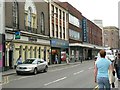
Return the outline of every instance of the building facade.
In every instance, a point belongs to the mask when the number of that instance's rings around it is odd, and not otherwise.
[[[87,29],[88,34],[88,38],[86,42],[84,39],[84,43],[88,43],[91,44],[91,47],[85,50],[89,52],[88,53],[87,58],[91,58],[90,59],[94,58],[95,54],[96,56],[99,50],[100,49],[102,49],[97,47],[102,47],[102,29],[100,28],[95,24],[91,21],[87,19],[87,27],[88,31]]]
[[[62,54],[63,52],[67,54],[69,53],[69,48],[68,33],[68,16],[67,18],[68,11],[60,6],[58,3],[59,2],[55,2],[51,1],[50,3],[49,1],[49,14],[50,20],[49,18],[50,22],[49,20],[50,24],[50,29],[49,27],[50,33],[50,37],[51,41],[50,39],[51,49],[51,54],[50,52],[51,56],[50,54],[51,64],[57,63],[55,62],[57,56],[58,62],[58,63],[62,63],[67,61],[62,59]]]
[[[90,59],[88,58],[92,59],[95,55],[99,49],[102,49],[102,30],[96,25],[82,15],[82,13],[75,8],[73,6],[66,2],[62,3],[59,4],[66,9],[67,11],[68,9],[69,15],[68,13],[69,20],[68,18],[69,22],[68,20],[69,24],[68,23],[69,34],[69,54],[72,61],[78,61],[82,59]],[[96,33],[100,34],[98,37],[96,34]]]
[[[104,39],[103,26],[103,21],[101,20],[96,20],[98,19],[92,21],[96,24],[96,25],[102,29],[102,38],[103,36],[102,40],[102,44],[104,47]]]
[[[119,29],[117,27],[113,26],[108,26],[103,28],[104,32],[104,45],[105,47],[109,47],[114,49],[118,49],[119,47]]]
[[[81,12],[80,12],[70,4],[66,2],[61,3],[63,2],[59,3],[60,5],[66,9],[69,13],[68,12],[68,16],[69,20],[68,18],[69,25],[68,23],[69,37],[69,50],[70,62],[80,61],[78,60],[82,59],[83,51],[81,46],[77,46],[74,44],[81,44],[82,42],[82,16]]]
[[[5,66],[10,66],[8,67],[13,68],[16,63],[17,58],[21,55],[23,61],[27,59],[28,58],[42,58],[48,61],[49,63],[49,56],[50,44],[48,24],[48,4],[45,2],[34,2],[31,0],[26,0],[22,2],[18,2],[15,0],[12,2],[5,2],[5,24],[6,42],[6,55]]]

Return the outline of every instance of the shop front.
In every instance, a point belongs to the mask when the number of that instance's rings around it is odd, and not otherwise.
[[[51,55],[50,60],[50,64],[57,64],[66,63],[66,58],[69,53],[69,42],[64,40],[56,39],[51,39],[50,44],[51,44],[51,48],[50,57]]]
[[[24,61],[28,58],[41,58],[47,61],[48,63],[49,61],[49,51],[50,47],[49,45],[45,45],[40,43],[30,42],[21,41],[17,40],[19,41],[14,40],[12,43],[13,43],[12,46],[13,45],[11,49],[11,43],[12,42],[7,41],[6,44],[6,58],[7,56],[6,61],[6,66],[9,66],[9,68],[14,68],[14,66],[16,63],[16,61],[21,54],[22,58],[22,61]]]

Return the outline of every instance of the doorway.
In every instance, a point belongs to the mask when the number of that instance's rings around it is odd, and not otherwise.
[[[13,50],[10,50],[9,53],[9,68],[12,69],[14,67],[12,67],[13,55]]]

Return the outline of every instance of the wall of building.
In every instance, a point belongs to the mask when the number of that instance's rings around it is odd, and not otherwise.
[[[88,38],[89,38],[88,42],[91,44],[98,45],[98,46],[102,46],[102,29],[100,28],[92,22],[89,20],[87,21],[88,27]]]
[[[118,48],[119,46],[119,29],[113,26],[107,26],[109,27],[105,27],[103,28],[104,32],[104,41],[105,45],[103,45],[109,47],[114,48]]]

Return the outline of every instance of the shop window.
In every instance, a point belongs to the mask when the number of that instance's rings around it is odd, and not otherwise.
[[[34,50],[34,58],[37,58],[37,47],[35,47]]]
[[[41,58],[41,47],[39,47],[39,56],[37,57]]]
[[[30,58],[32,58],[32,57],[33,53],[32,55],[33,49],[31,45],[30,50]]]
[[[22,53],[23,48],[21,44],[19,51],[19,56],[23,54]]]
[[[28,47],[26,46],[25,46],[25,61],[27,58]]]
[[[44,54],[44,60],[46,60],[46,47],[44,47],[44,52],[43,50]]]

